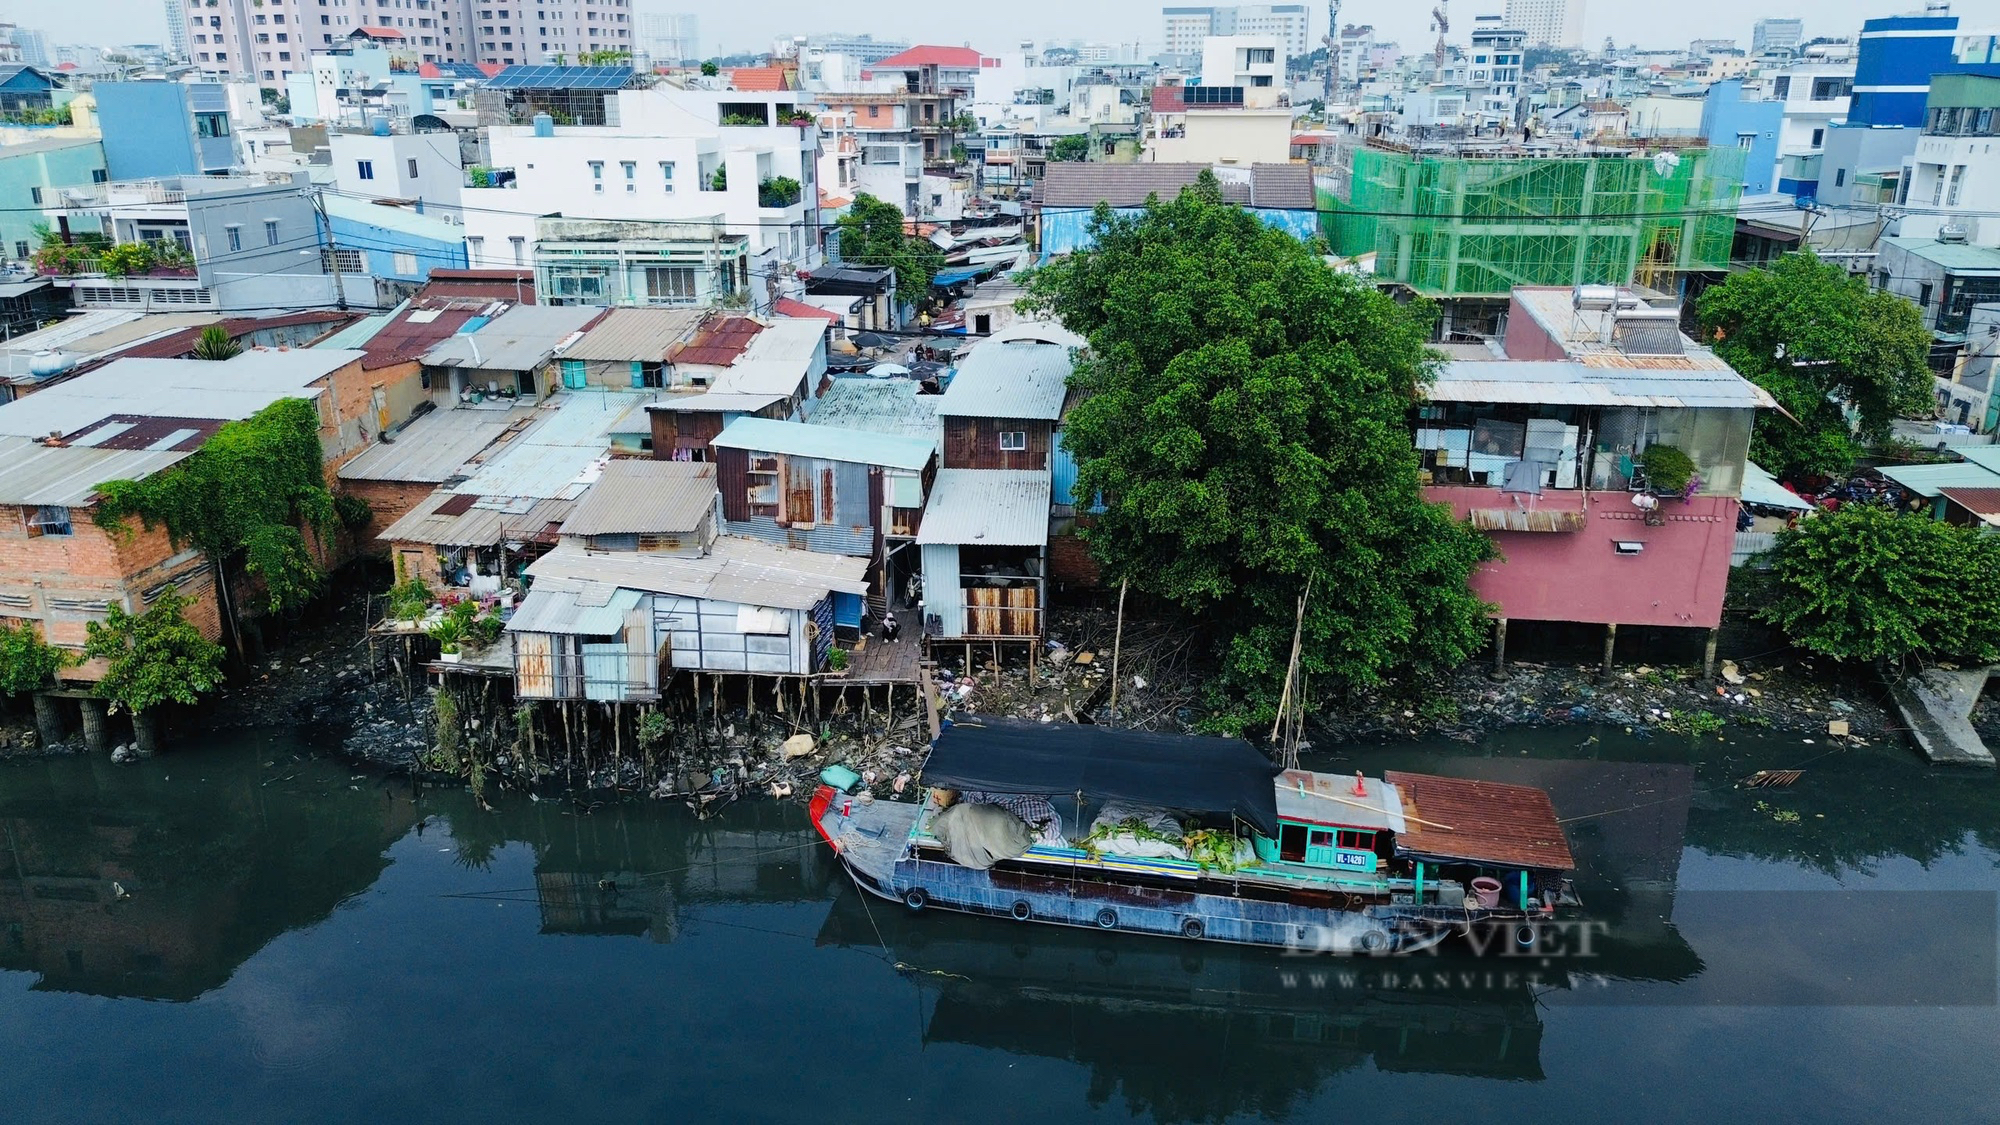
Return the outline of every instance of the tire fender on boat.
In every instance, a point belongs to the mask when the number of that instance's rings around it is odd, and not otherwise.
[[[1194,940],[1202,939],[1206,931],[1201,919],[1191,917],[1184,920],[1180,929],[1182,936]]]
[[[913,911],[921,911],[928,905],[928,895],[924,889],[913,887],[905,892],[902,899],[907,908]]]
[[[1108,907],[1097,912],[1095,917],[1096,925],[1100,928],[1108,930],[1113,929],[1117,926],[1118,920],[1116,912]]]
[[[1024,898],[1013,902],[1010,912],[1012,917],[1019,921],[1029,921],[1033,915],[1031,904]]]
[[[1391,943],[1390,935],[1384,931],[1377,929],[1372,929],[1363,933],[1358,940],[1358,946],[1361,951],[1368,953],[1379,953],[1387,951]]]

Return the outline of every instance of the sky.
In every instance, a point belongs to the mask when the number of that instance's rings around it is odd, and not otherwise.
[[[878,37],[947,44],[970,43],[990,52],[1008,50],[1024,38],[1045,44],[1072,40],[1111,42],[1138,40],[1147,54],[1157,49],[1162,33],[1158,0],[1002,0],[986,3],[940,3],[935,0],[862,0],[832,5],[822,0],[761,0],[723,6],[700,0],[635,0],[638,12],[697,12],[705,54],[768,50],[771,35],[833,31],[870,32]],[[1735,38],[1747,48],[1755,19],[1804,14],[1807,36],[1852,36],[1863,19],[1921,9],[1923,0],[1816,0],[1808,5],[1770,0],[1587,0],[1586,41],[1600,44],[1606,35],[1648,46],[1684,45],[1694,38]],[[16,0],[0,8],[0,19],[49,31],[52,43],[120,43],[164,40],[163,0]],[[1345,0],[1342,23],[1373,23],[1381,40],[1394,40],[1412,54],[1434,43],[1426,0]],[[1504,0],[1459,0],[1452,4],[1453,41],[1462,43],[1475,15],[1504,12]],[[1954,6],[1961,16],[1982,22],[2000,22],[2000,6],[1992,0],[1962,0]],[[1316,33],[1324,24],[1324,1],[1309,3]]]

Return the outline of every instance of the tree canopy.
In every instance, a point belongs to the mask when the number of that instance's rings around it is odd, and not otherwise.
[[[1845,410],[1853,409],[1861,437],[1875,442],[1887,437],[1896,416],[1931,412],[1932,384],[1927,362],[1930,338],[1917,308],[1897,295],[1870,290],[1865,281],[1807,252],[1783,257],[1769,269],[1740,272],[1702,294],[1697,303],[1702,328],[1723,360],[1771,393],[1789,415],[1765,411],[1757,421],[1752,458],[1780,475],[1837,475],[1850,469],[1858,452]]]
[[[1049,160],[1056,162],[1082,162],[1088,158],[1090,144],[1088,136],[1083,134],[1075,134],[1058,138],[1051,146],[1049,152]]]
[[[847,213],[839,218],[836,225],[840,235],[840,255],[842,262],[873,267],[891,266],[895,271],[897,288],[902,302],[917,303],[927,296],[931,280],[944,264],[944,254],[935,244],[910,232],[903,214],[894,205],[862,192],[853,201]]]
[[[222,682],[223,649],[205,638],[183,613],[191,601],[169,586],[144,613],[135,616],[114,603],[104,622],[88,622],[85,657],[107,659],[109,667],[99,686],[104,696],[136,715],[168,701],[191,705]]]
[[[12,626],[0,626],[0,694],[18,694],[38,691],[54,686],[56,674],[72,662],[70,654],[46,642],[33,623],[22,622]]]
[[[1374,687],[1395,676],[1434,673],[1459,664],[1485,643],[1485,607],[1467,589],[1471,570],[1492,553],[1487,539],[1422,497],[1407,418],[1432,373],[1429,305],[1406,306],[1326,266],[1306,245],[1221,201],[1219,185],[1206,173],[1172,202],[1149,201],[1142,214],[1121,218],[1102,206],[1091,222],[1095,248],[1054,261],[1031,277],[1029,301],[1091,340],[1071,383],[1082,397],[1065,422],[1065,443],[1079,461],[1079,494],[1102,496],[1106,508],[1083,533],[1106,574],[1206,617],[1223,647],[1226,687],[1241,719],[1268,719],[1284,682],[1299,597],[1314,579],[1302,627],[1301,669],[1320,691]]]
[[[162,472],[139,480],[108,481],[96,486],[101,496],[94,517],[100,525],[115,529],[134,516],[149,527],[163,524],[176,543],[193,544],[225,568],[236,559],[265,584],[271,613],[299,608],[317,592],[325,579],[304,538],[304,527],[326,533],[335,523],[335,505],[324,476],[317,407],[306,399],[286,399],[268,406],[250,418],[224,424],[195,455]]]
[[[1893,663],[1947,659],[1990,662],[2000,658],[2000,538],[1915,515],[1901,515],[1874,505],[1851,505],[1813,517],[1780,534],[1773,556],[1769,590],[1753,613],[1782,629],[1795,645],[1842,660]]]

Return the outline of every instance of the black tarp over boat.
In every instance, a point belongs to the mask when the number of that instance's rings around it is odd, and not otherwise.
[[[1276,777],[1282,770],[1245,742],[1227,738],[1149,733],[1075,724],[976,719],[955,722],[941,733],[922,772],[925,785],[996,793],[1071,794],[1124,801],[1204,815],[1235,817],[1270,837],[1277,833]]]

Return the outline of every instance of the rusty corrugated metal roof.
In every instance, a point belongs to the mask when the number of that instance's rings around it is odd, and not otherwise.
[[[1548,795],[1541,788],[1385,770],[1384,779],[1399,790],[1408,827],[1397,838],[1397,851],[1426,859],[1459,860],[1541,870],[1571,870],[1576,865]]]
[[[689,342],[675,347],[668,355],[676,364],[730,366],[747,350],[751,342],[765,326],[749,317],[731,316],[708,324]]]

